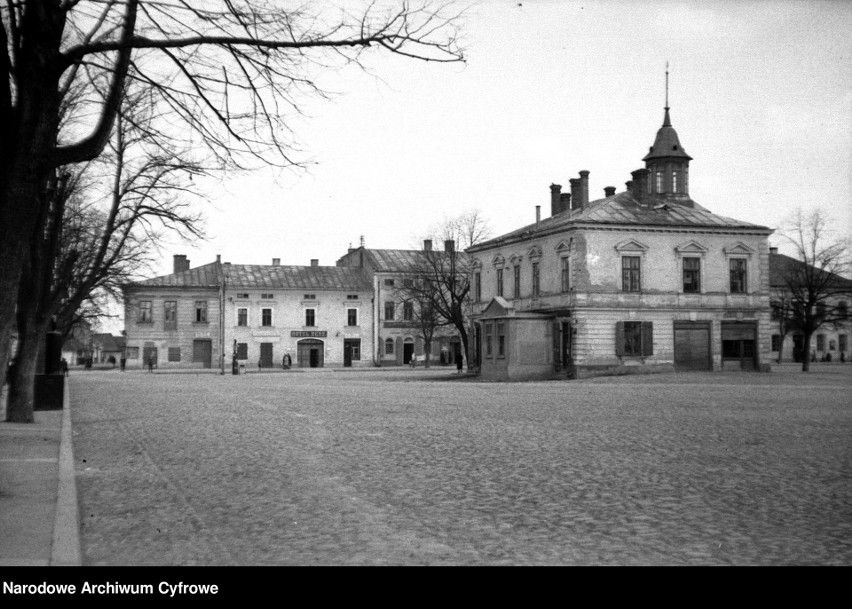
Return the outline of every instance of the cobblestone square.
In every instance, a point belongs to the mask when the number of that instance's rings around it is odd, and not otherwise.
[[[808,375],[784,365],[771,373],[689,373],[522,383],[488,383],[456,376],[449,369],[291,372],[239,375],[94,372],[71,374],[70,385],[84,565],[852,565],[852,366],[818,366]]]

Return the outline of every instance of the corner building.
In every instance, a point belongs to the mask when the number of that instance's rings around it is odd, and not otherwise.
[[[588,376],[603,373],[676,370],[767,369],[770,355],[769,258],[769,228],[715,215],[689,197],[689,156],[681,145],[666,106],[663,123],[644,161],[646,166],[633,172],[624,192],[616,193],[615,187],[604,187],[604,197],[589,202],[589,171],[582,171],[570,181],[571,191],[563,193],[561,185],[551,184],[550,217],[542,219],[537,207],[535,223],[467,249],[473,260],[473,277],[475,357],[485,378],[508,380]]]

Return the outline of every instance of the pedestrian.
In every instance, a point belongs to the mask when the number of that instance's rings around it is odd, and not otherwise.
[[[258,362],[258,366],[259,372],[262,368],[262,358],[259,358]]]
[[[842,351],[840,353],[840,361],[841,363],[845,363],[845,353],[846,352]]]
[[[149,373],[153,373],[154,361],[154,357],[153,355],[149,355],[148,362],[148,369]]]
[[[457,374],[461,374],[463,369],[463,359],[461,356],[461,354],[457,354],[456,359]]]
[[[120,359],[120,368],[121,372],[124,372],[126,367],[126,359],[125,355],[122,355]]]
[[[68,376],[69,374],[69,369],[67,361],[63,356],[60,361],[60,371],[64,376]]]
[[[288,371],[291,367],[292,363],[291,357],[288,353],[283,356],[283,368]]]

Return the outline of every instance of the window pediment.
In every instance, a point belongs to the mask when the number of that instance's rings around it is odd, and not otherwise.
[[[726,246],[724,249],[725,255],[743,255],[750,256],[756,251],[741,242],[736,242]]]
[[[635,252],[644,253],[649,249],[648,246],[634,239],[630,239],[623,241],[616,245],[615,248],[618,252],[624,253],[629,252]]]
[[[516,265],[520,263],[521,262],[523,258],[522,256],[517,254],[518,253],[514,253],[510,256],[509,260],[512,265]]]
[[[555,248],[556,251],[561,253],[565,253],[570,252],[571,243],[570,242],[561,241]]]
[[[498,254],[492,259],[492,265],[496,266],[500,266],[504,265],[505,261],[505,260],[502,255]]]
[[[676,252],[682,255],[686,254],[699,255],[703,255],[707,253],[708,249],[696,241],[692,240],[675,247]]]
[[[536,245],[534,245],[534,246],[530,248],[528,252],[528,256],[531,258],[538,258],[542,256],[542,251],[540,246]]]

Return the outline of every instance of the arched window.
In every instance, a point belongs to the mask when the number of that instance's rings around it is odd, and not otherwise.
[[[393,355],[394,353],[394,342],[392,338],[387,338],[385,341],[385,354],[388,355]]]

